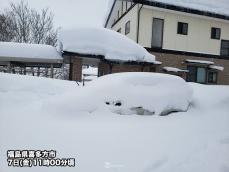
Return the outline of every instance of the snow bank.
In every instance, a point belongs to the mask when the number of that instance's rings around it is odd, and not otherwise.
[[[79,106],[84,101],[88,101],[77,95],[83,94],[81,88],[77,84],[73,82],[42,78],[16,75],[0,73],[0,163],[0,172],[23,172],[27,171],[38,172],[61,172],[65,171],[70,172],[88,172],[92,171],[99,172],[115,171],[126,172],[213,172],[227,172],[229,168],[229,127],[228,123],[229,119],[229,86],[211,86],[189,83],[193,91],[192,105],[188,111],[162,117],[157,116],[121,115],[114,114],[109,111],[99,110],[90,113],[83,113],[76,110],[75,106]],[[39,167],[25,168],[9,167],[6,158],[6,152],[13,149],[20,150],[30,149],[39,150],[57,150],[57,158],[76,158],[76,166],[72,168],[56,167],[43,168]],[[128,74],[126,84],[131,83],[131,89],[139,88],[139,82],[133,82]],[[144,81],[145,88],[151,85],[151,81]],[[91,94],[90,99],[97,100]],[[96,83],[91,86],[97,88]],[[153,86],[149,93],[154,90]]]
[[[73,85],[76,85],[76,83],[72,81],[57,80],[55,79],[41,77],[27,76],[20,75],[14,74],[0,73],[0,93],[9,92],[17,93],[18,92],[26,92],[50,95],[55,95],[55,94],[59,95],[66,92],[66,89],[72,90],[74,89]],[[0,95],[0,100],[1,106],[4,101],[3,97],[1,96]],[[7,98],[10,99],[10,97]]]
[[[172,5],[179,6],[191,9],[195,9],[197,10],[210,12],[219,14],[228,15],[229,17],[229,5],[228,0],[218,0],[217,3],[215,1],[205,0],[148,0],[150,1],[154,1],[168,4]]]
[[[0,42],[0,61],[18,61],[37,62],[47,62],[45,61],[56,62],[61,63],[63,59],[62,58],[60,54],[57,51],[55,47],[49,45],[37,44],[16,43],[13,42]]]
[[[63,51],[84,54],[97,55],[101,55],[105,57],[105,59],[109,60],[130,61],[144,62],[155,63],[160,63],[155,61],[155,56],[149,53],[142,47],[130,39],[123,35],[111,30],[103,28],[76,28],[78,29],[65,30],[60,33],[59,38],[63,45]]]
[[[192,90],[185,81],[181,78],[176,76],[164,74],[150,73],[120,73],[118,74],[113,74],[104,76],[97,79],[89,83],[85,87],[80,90],[80,94],[70,95],[69,94],[68,99],[62,99],[59,103],[59,108],[56,110],[61,112],[62,104],[68,104],[69,109],[72,111],[76,111],[93,112],[99,110],[108,110],[120,114],[124,114],[161,115],[165,115],[171,112],[178,111],[187,111],[190,102],[192,97]]]

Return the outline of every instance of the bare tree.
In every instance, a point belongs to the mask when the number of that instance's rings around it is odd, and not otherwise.
[[[3,14],[0,14],[0,41],[11,41],[15,36],[13,31],[12,33],[12,22],[9,17]]]
[[[31,10],[31,34],[32,40],[36,43],[40,44],[40,43],[53,45],[54,44],[56,43],[57,39],[57,30],[54,30],[53,25],[53,14],[48,11],[48,9],[43,9],[40,15],[36,10]]]
[[[4,16],[6,16],[8,21],[10,22],[9,26],[9,30],[11,34],[13,36],[10,41],[20,42],[27,43],[31,43],[44,44],[55,45],[57,40],[57,29],[54,28],[53,23],[53,14],[47,9],[42,9],[40,14],[37,10],[31,9],[28,5],[28,3],[22,0],[21,2],[14,4],[16,3],[11,3],[10,8],[6,10]],[[9,39],[3,39],[3,41],[9,41]],[[0,30],[1,28],[1,22],[0,24]]]

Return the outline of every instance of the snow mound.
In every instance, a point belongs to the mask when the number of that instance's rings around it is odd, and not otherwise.
[[[63,97],[59,103],[59,109],[57,111],[61,110],[63,105],[67,105],[70,112],[85,111],[90,113],[99,110],[106,110],[110,111],[114,113],[125,115],[133,114],[146,115],[166,115],[172,112],[183,111],[187,111],[189,105],[192,98],[192,90],[188,84],[181,78],[176,76],[164,74],[152,73],[123,73],[107,75],[94,80],[78,91],[79,93],[69,95],[64,97],[68,97],[67,99]]]
[[[155,63],[160,63],[155,60],[155,56],[149,53],[142,47],[130,39],[123,35],[111,30],[103,28],[79,28],[75,29],[69,30],[64,30],[60,33],[59,38],[63,46],[63,51],[68,52],[83,54],[97,55],[101,55],[105,57],[105,59],[109,60],[130,61],[144,62]]]

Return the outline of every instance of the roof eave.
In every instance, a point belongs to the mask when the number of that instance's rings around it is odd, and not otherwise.
[[[164,3],[160,2],[145,0],[133,0],[133,2],[151,6],[165,9],[176,11],[187,13],[199,15],[204,16],[220,19],[224,20],[228,20],[229,22],[229,16],[227,15],[220,14],[212,12],[207,11],[203,11],[195,9],[185,7],[174,5]]]

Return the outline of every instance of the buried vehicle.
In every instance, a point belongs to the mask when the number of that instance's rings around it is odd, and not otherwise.
[[[187,111],[191,101],[193,92],[191,87],[180,77],[166,74],[155,73],[137,72],[131,72],[129,73],[120,73],[103,76],[91,82],[85,87],[83,88],[89,95],[85,97],[91,98],[96,106],[95,108],[100,108],[101,106],[108,109],[114,113],[125,115],[129,114],[148,115],[167,115],[173,112],[182,112]]]

